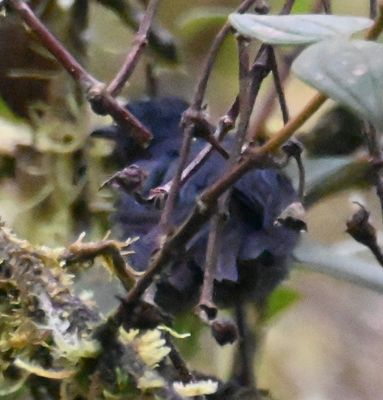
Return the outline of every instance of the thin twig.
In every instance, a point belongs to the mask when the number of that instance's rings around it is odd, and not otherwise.
[[[230,31],[231,26],[227,21],[221,29],[215,38],[205,61],[200,78],[197,84],[193,100],[190,107],[184,114],[184,138],[181,149],[178,165],[169,191],[167,200],[160,221],[161,232],[167,234],[170,227],[170,221],[180,187],[182,174],[188,159],[191,147],[194,125],[189,116],[200,112],[209,77],[219,50],[225,38]],[[236,11],[239,13],[246,11],[256,0],[244,0]]]
[[[290,13],[295,2],[295,0],[286,0],[286,1],[280,12],[280,15],[283,15],[290,14]]]
[[[206,261],[204,267],[204,278],[197,310],[197,314],[203,321],[215,319],[218,311],[213,299],[214,280],[215,280],[216,273],[222,241],[222,236],[226,219],[221,210],[224,206],[223,201],[226,199],[223,199],[220,204],[217,211],[213,216],[211,220],[207,244],[206,257]]]
[[[249,330],[246,311],[243,304],[237,302],[235,310],[236,321],[239,333],[238,348],[238,355],[237,370],[234,372],[236,380],[240,383],[241,386],[255,388],[256,386],[253,364],[253,359],[255,352],[255,347],[254,334]]]
[[[161,26],[153,24],[148,35],[148,42],[151,49],[160,55],[160,57],[165,59],[169,62],[173,63],[177,61],[177,51],[175,41],[172,35],[165,29]],[[97,2],[110,9],[119,17],[124,24],[136,32],[138,30],[142,20],[145,16],[140,7],[136,7],[136,2],[119,0],[97,0]]]
[[[175,369],[178,373],[179,374],[178,379],[180,379],[183,383],[187,383],[193,380],[193,375],[189,370],[187,367],[186,363],[183,359],[181,355],[178,351],[176,347],[173,343],[169,334],[167,334],[166,337],[167,346],[170,347],[171,350],[169,354],[169,357]]]
[[[275,100],[278,97],[276,89],[275,84],[270,88],[270,90],[267,95],[261,101],[256,109],[254,121],[250,129],[253,133],[253,139],[255,140],[259,135],[263,126],[272,113],[274,108]],[[288,78],[290,73],[290,69],[292,62],[295,58],[299,51],[294,51],[290,54],[283,57],[283,61],[280,66],[279,71],[279,79],[282,85]]]
[[[365,36],[365,39],[370,40],[374,40],[378,38],[378,37],[381,33],[383,29],[383,3],[381,0],[378,5],[378,10],[379,12],[377,17],[374,21],[374,24],[370,27]]]
[[[159,252],[154,257],[143,277],[138,281],[136,286],[129,292],[126,301],[129,303],[136,301],[150,285],[155,275],[159,272],[167,259],[176,257],[181,249],[207,221],[215,211],[218,198],[249,170],[266,155],[274,151],[290,137],[322,104],[327,98],[322,95],[317,95],[313,99],[297,117],[292,120],[271,139],[264,145],[247,153],[241,162],[236,165],[214,184],[201,195],[196,206],[187,219],[163,244]]]
[[[367,247],[372,253],[383,268],[383,254],[381,249],[378,243],[375,227],[369,222],[370,213],[366,210],[364,206],[357,202],[355,202],[360,208],[353,214],[352,218],[348,220],[346,224],[347,228],[346,231],[353,239]]]
[[[128,110],[118,104],[118,102],[105,92],[104,85],[89,74],[52,34],[39,19],[25,2],[21,0],[8,0],[8,4],[14,9],[26,24],[36,35],[41,43],[56,59],[67,71],[86,93],[88,100],[96,110],[99,109],[109,114],[114,118],[116,122],[127,128],[137,142],[144,146],[149,142],[152,136],[148,129],[143,126]]]
[[[289,122],[289,114],[286,100],[278,70],[275,54],[273,49],[271,49],[270,58],[275,86],[275,90],[279,101],[279,105],[283,116],[283,121],[285,125]],[[305,170],[301,156],[302,152],[301,144],[291,140],[286,143],[289,145],[290,143],[291,152],[289,155],[293,157],[297,164],[299,176],[298,197],[302,203],[304,198],[305,184],[306,179],[305,176]]]
[[[114,97],[120,93],[123,87],[133,72],[142,54],[148,43],[148,37],[158,6],[160,0],[150,0],[145,13],[138,30],[133,40],[132,48],[127,56],[123,65],[114,78],[108,86],[107,91]]]
[[[237,38],[239,53],[239,122],[234,145],[230,157],[229,164],[233,165],[236,163],[239,156],[246,137],[249,122],[254,102],[252,101],[253,97],[249,91],[252,87],[250,79],[255,79],[260,80],[258,76],[250,75],[249,66],[249,50],[247,41],[241,37]],[[262,55],[258,56],[261,60]],[[259,65],[256,61],[255,65]]]
[[[380,141],[375,128],[369,123],[365,122],[364,128],[366,141],[369,153],[371,157],[374,168],[375,176],[375,183],[377,195],[381,206],[381,213],[383,219],[383,155]]]
[[[175,259],[183,247],[199,230],[208,220],[216,209],[218,198],[260,160],[266,155],[278,149],[280,145],[290,138],[299,127],[316,112],[326,99],[324,95],[317,95],[313,99],[298,116],[294,118],[268,141],[264,145],[245,154],[243,160],[236,165],[214,184],[209,188],[205,190],[197,201],[197,204],[189,216],[183,223],[163,244],[160,250],[154,255],[153,259],[145,273],[137,282],[127,295],[126,302],[131,304],[138,300],[151,283],[155,275],[161,271],[161,269],[169,259]]]
[[[225,115],[221,117],[215,132],[214,136],[219,142],[223,139],[227,133],[234,125],[239,113],[239,98],[237,97],[232,105]],[[187,166],[184,170],[182,174],[181,181],[181,186],[197,172],[204,164],[214,149],[211,144],[207,144]],[[166,194],[169,191],[173,180],[171,180],[165,184],[160,187]]]
[[[201,77],[196,87],[193,104],[193,108],[199,109],[201,108],[204,96],[212,69],[219,50],[224,40],[231,29],[231,25],[228,21],[221,29],[215,38],[204,64],[202,71]],[[255,2],[255,0],[245,0],[236,10],[237,13],[242,13],[248,10]]]
[[[252,78],[252,87],[250,91],[252,94],[252,98],[249,103],[252,108],[259,90],[260,84],[262,82],[263,78],[267,76],[269,69],[264,67],[262,57],[266,56],[264,53],[267,46],[262,46],[256,57],[252,70],[253,74],[258,76]],[[190,164],[186,167],[182,173],[179,188],[201,167],[208,158],[212,151],[212,147],[209,145],[204,148]],[[223,130],[218,127],[215,136],[220,141],[220,132],[224,132],[222,136],[230,129],[232,122],[234,122],[238,114],[238,110],[235,114],[235,119],[232,115],[229,119],[229,124],[225,124]],[[197,87],[195,98],[200,101],[201,97],[200,93],[204,90],[206,90],[207,80],[202,79]],[[209,52],[209,56],[205,64],[205,74],[209,76],[214,60]],[[289,13],[295,1],[291,1],[287,0],[285,4],[280,13],[280,14]],[[174,180],[173,180],[162,186],[161,189],[168,193]],[[232,112],[238,105],[238,97],[232,107],[226,115],[232,114]],[[216,37],[222,40],[222,33],[225,29],[225,25]],[[215,43],[211,46],[215,54],[217,51],[217,45]],[[240,6],[236,12],[241,12],[246,11]],[[225,121],[225,116],[224,116],[221,121]],[[256,60],[260,60],[259,64]]]
[[[270,90],[268,94],[262,100],[258,106],[256,112],[256,116],[252,125],[253,136],[255,139],[258,135],[265,122],[270,116],[273,111],[275,100],[277,96],[277,92],[274,85]],[[296,49],[289,53],[282,56],[282,61],[279,65],[279,79],[282,85],[287,79],[289,77],[291,64],[297,56],[300,53],[301,49]],[[321,0],[317,0],[313,6],[312,13],[317,13],[321,11],[322,5]]]
[[[215,132],[214,136],[219,142],[223,139],[228,132],[234,125],[239,113],[239,101],[237,97],[233,104],[225,115],[221,117]],[[202,166],[214,149],[211,144],[207,144],[197,155],[184,170],[182,174],[181,181],[181,186]],[[170,184],[172,182],[168,182],[165,186]]]
[[[376,243],[375,245],[371,245],[369,248],[372,253],[382,268],[383,266],[383,254],[381,249],[379,245]]]
[[[369,15],[371,19],[375,19],[377,16],[377,0],[370,0],[370,10]]]
[[[293,118],[269,140],[260,147],[251,149],[244,155],[242,161],[237,164],[214,184],[209,188],[205,190],[197,200],[196,205],[188,217],[164,243],[160,250],[155,254],[145,274],[138,280],[136,285],[129,292],[126,299],[126,303],[132,303],[139,299],[140,297],[150,285],[156,274],[160,272],[162,268],[168,260],[176,257],[184,246],[199,230],[208,220],[212,215],[216,208],[218,198],[239,179],[248,171],[267,155],[275,151],[286,141],[320,108],[327,98],[321,94],[316,94],[299,114]],[[373,39],[374,35],[378,36],[383,28],[383,17],[377,19],[382,23],[375,22],[377,26],[367,33],[368,39]]]
[[[332,14],[331,0],[322,0],[322,3],[323,9],[326,15],[327,14]]]
[[[186,165],[189,155],[193,137],[193,125],[189,125],[184,132],[184,139],[182,143],[179,160],[178,166],[170,188],[164,209],[161,215],[160,226],[160,232],[166,236],[169,232],[170,227],[171,223],[171,218],[179,191],[181,182],[182,172]]]
[[[26,2],[22,0],[8,0],[8,4],[16,11],[30,29],[34,32],[41,42],[52,54],[57,60],[78,83],[86,90],[93,86],[99,86],[101,83],[91,76],[62,45],[45,26],[33,12]]]
[[[97,87],[95,91],[90,90],[87,97],[91,104],[100,104],[102,109],[106,111],[120,126],[127,128],[127,132],[136,140],[136,142],[144,147],[146,147],[152,138],[151,132],[126,108],[121,105],[110,95],[103,89],[100,92]]]
[[[297,163],[299,178],[298,195],[301,202],[303,202],[305,193],[306,179],[305,169],[303,163],[301,155],[299,155],[299,156],[295,158]]]
[[[276,93],[278,98],[280,107],[282,114],[284,124],[288,123],[289,117],[289,113],[285,96],[282,85],[282,83],[279,72],[274,50],[271,46],[269,50],[270,63],[273,76]]]
[[[282,113],[284,125],[288,124],[289,118],[289,113],[286,100],[281,81],[278,71],[278,67],[274,51],[271,47],[270,52],[270,62],[272,67],[272,71],[275,85],[275,89],[279,101],[279,105]],[[297,164],[299,177],[298,196],[302,203],[304,198],[305,184],[306,179],[305,176],[305,170],[302,159],[302,149],[300,144],[294,141],[289,140],[286,144],[292,146],[292,151],[290,155],[294,158]]]
[[[77,241],[71,244],[61,257],[63,261],[65,261],[67,265],[93,259],[99,256],[109,259],[110,258],[113,265],[114,272],[126,290],[129,290],[135,283],[140,274],[129,266],[121,253],[124,248],[129,246],[131,242],[120,242],[113,240],[104,240],[97,242],[83,242],[81,236]]]
[[[208,238],[206,257],[206,262],[204,268],[204,278],[199,302],[198,306],[202,312],[203,310],[209,319],[214,319],[217,313],[217,309],[213,300],[213,294],[214,280],[216,273],[222,240],[222,236],[228,213],[228,203],[231,192],[230,188],[219,200],[218,209],[211,222]],[[240,89],[239,96],[239,123],[234,143],[226,169],[228,169],[237,162],[239,156],[246,137],[247,129],[253,104],[249,104],[250,100],[249,92],[250,84],[248,43],[243,37],[237,37],[239,60],[239,85]]]

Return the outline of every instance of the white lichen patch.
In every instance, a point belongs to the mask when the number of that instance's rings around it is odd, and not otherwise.
[[[208,379],[210,380],[203,380],[191,382],[185,384],[181,382],[174,382],[173,387],[174,391],[178,393],[180,396],[187,397],[191,397],[195,396],[212,394],[216,392],[218,388],[218,382]]]

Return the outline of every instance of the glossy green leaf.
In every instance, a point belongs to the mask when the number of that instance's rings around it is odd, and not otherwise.
[[[383,131],[383,44],[367,41],[348,41],[339,39],[331,41],[325,41],[314,45],[304,50],[293,64],[293,71],[304,81],[325,94],[329,97],[353,110],[357,115],[370,121],[378,130]]]
[[[263,322],[269,322],[300,300],[301,296],[298,292],[292,289],[284,287],[280,287],[274,291],[268,299],[266,309],[264,313],[262,318]]]
[[[280,15],[282,16],[268,15],[240,14],[233,13],[229,15],[229,20],[232,26],[243,36],[259,40],[267,44],[280,45],[304,45],[313,43],[338,36],[349,36],[354,33],[370,27],[373,21],[367,18],[360,17],[344,16],[310,14],[304,15]]]
[[[370,262],[358,255],[349,248],[342,252],[331,246],[326,246],[316,243],[304,238],[294,251],[294,259],[303,267],[317,272],[326,274],[355,284],[359,286],[365,287],[383,294],[383,274],[381,268],[378,263],[374,260]],[[351,242],[351,247],[363,248],[363,246],[355,242]]]

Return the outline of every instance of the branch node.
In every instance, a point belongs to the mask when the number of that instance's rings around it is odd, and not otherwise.
[[[200,302],[197,307],[196,312],[200,317],[201,319],[210,321],[215,319],[217,316],[218,310],[216,305],[211,301],[205,300],[204,302]],[[202,313],[203,315],[200,314]]]
[[[352,202],[356,204],[359,208],[347,222],[346,225],[347,227],[346,232],[352,236],[355,240],[364,245],[368,247],[373,243],[376,243],[376,231],[374,227],[369,223],[369,218],[370,214],[363,205],[358,202]]]

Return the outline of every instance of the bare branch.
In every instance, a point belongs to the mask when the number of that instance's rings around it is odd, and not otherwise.
[[[383,254],[378,244],[376,233],[376,229],[369,222],[369,218],[370,214],[360,203],[355,203],[360,207],[354,214],[351,219],[347,221],[347,228],[346,232],[351,235],[353,239],[367,247],[372,253],[383,268]]]
[[[383,217],[383,157],[380,140],[379,139],[375,128],[369,123],[365,122],[364,128],[366,141],[368,150],[371,157],[375,175],[375,183],[377,195],[381,206],[382,219]]]
[[[331,0],[322,0],[322,3],[323,9],[326,14],[330,14],[332,13]]]
[[[201,108],[204,96],[212,69],[219,50],[225,38],[232,28],[228,21],[221,29],[215,38],[204,64],[202,71],[201,77],[196,87],[193,103],[192,101],[192,108],[199,109]],[[245,0],[236,10],[237,13],[242,13],[248,10],[255,2],[255,0]]]
[[[290,14],[292,8],[295,2],[295,0],[286,0],[286,1],[280,13],[281,15]]]
[[[370,11],[369,15],[371,19],[375,19],[377,16],[377,0],[370,0]]]
[[[255,340],[254,333],[249,329],[246,310],[243,304],[236,304],[235,313],[239,334],[237,362],[237,367],[234,371],[235,377],[243,386],[254,388],[256,387],[255,377],[253,364],[254,364],[253,360],[255,353]]]
[[[378,38],[378,37],[381,33],[383,29],[383,2],[381,1],[380,1],[378,6],[378,10],[379,12],[375,20],[373,25],[370,27],[365,36],[365,39],[370,40],[374,40]]]
[[[89,90],[90,87],[102,85],[101,83],[91,76],[77,61],[63,46],[58,40],[45,26],[33,12],[26,2],[22,0],[8,0],[8,4],[14,9],[27,25],[36,35],[40,41],[52,54],[56,59],[66,70],[72,77],[72,78],[78,82],[85,91]]]
[[[105,112],[109,114],[114,118],[116,122],[126,127],[138,143],[145,146],[152,137],[151,133],[127,110],[118,104],[116,100],[106,93],[104,85],[89,74],[53,35],[44,25],[25,2],[21,0],[8,0],[8,4],[15,10],[27,25],[36,35],[39,39],[41,43],[56,59],[67,71],[86,93],[88,100],[92,105],[95,111],[99,113]]]
[[[81,236],[77,241],[70,245],[61,258],[68,264],[82,262],[88,260],[92,260],[98,256],[102,256],[108,258],[110,257],[113,265],[113,269],[116,275],[126,290],[129,290],[135,283],[140,274],[140,273],[131,268],[125,261],[121,253],[123,249],[129,247],[132,241],[120,242],[113,240],[104,240],[97,242],[89,242],[87,243],[83,242]]]
[[[274,50],[271,46],[269,50],[270,63],[274,81],[275,88],[279,102],[280,107],[282,114],[284,124],[288,123],[289,117],[289,113],[285,96],[282,85],[282,83],[279,72]]]
[[[222,117],[221,117],[215,132],[214,137],[219,141],[221,141],[229,130],[233,127],[236,119],[237,119],[239,111],[239,98],[237,97],[232,105],[226,114]],[[188,165],[184,170],[182,174],[181,181],[181,186],[203,166],[214,149],[211,144],[207,144]],[[172,180],[159,188],[166,193],[168,193],[172,184]]]
[[[206,257],[206,262],[204,268],[204,277],[201,294],[198,306],[200,310],[205,312],[208,319],[214,319],[217,313],[217,309],[213,300],[213,292],[214,282],[222,241],[222,236],[228,213],[228,202],[231,192],[230,188],[219,200],[217,213],[212,217],[208,239]],[[239,156],[246,137],[248,123],[251,113],[252,107],[249,90],[251,86],[250,84],[248,43],[243,37],[237,37],[239,61],[239,85],[240,89],[239,98],[239,107],[240,111],[239,118],[239,123],[234,144],[230,154],[230,158],[225,168],[229,168],[236,163]]]
[[[151,0],[148,5],[147,9],[142,20],[138,30],[133,40],[133,45],[122,67],[108,86],[107,91],[114,97],[119,94],[126,82],[133,72],[142,54],[148,43],[148,35],[160,0]]]
[[[193,101],[190,107],[184,114],[184,119],[183,123],[184,127],[184,138],[181,149],[181,152],[177,169],[170,188],[169,193],[161,219],[161,231],[166,233],[169,230],[170,218],[174,208],[177,195],[180,187],[182,174],[187,162],[191,147],[194,124],[188,117],[196,112],[200,112],[209,77],[215,60],[219,50],[226,36],[230,31],[231,25],[227,22],[221,29],[215,38],[204,64],[200,78],[197,85]],[[240,13],[246,11],[256,0],[244,0],[237,10]]]

